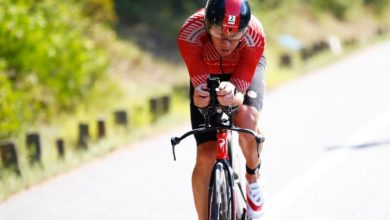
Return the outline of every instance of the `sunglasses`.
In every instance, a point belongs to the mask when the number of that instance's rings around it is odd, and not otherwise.
[[[237,32],[231,33],[225,33],[223,32],[221,27],[219,26],[213,25],[210,29],[209,33],[214,37],[220,39],[225,39],[229,41],[236,41],[241,39],[245,34],[247,29],[241,30]]]

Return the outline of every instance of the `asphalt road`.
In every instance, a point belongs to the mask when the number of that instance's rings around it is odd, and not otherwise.
[[[263,175],[266,180],[269,194],[267,205],[268,212],[264,219],[284,220],[288,219],[377,220],[390,220],[390,60],[390,41],[367,49],[271,91],[267,93],[261,123],[267,139],[262,157],[263,162],[262,169]],[[148,219],[197,220],[193,205],[190,179],[195,156],[194,142],[192,138],[184,141],[177,148],[178,161],[173,161],[169,140],[171,136],[180,134],[189,129],[189,124],[160,135],[150,140],[141,141],[81,167],[71,172],[57,177],[14,196],[0,204],[0,220],[89,219]]]

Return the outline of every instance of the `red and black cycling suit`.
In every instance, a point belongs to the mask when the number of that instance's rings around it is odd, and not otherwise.
[[[201,84],[207,83],[207,79],[211,76],[218,75],[223,80],[230,81],[240,91],[245,95],[243,104],[255,107],[260,111],[262,107],[264,91],[264,77],[265,59],[263,55],[265,44],[265,35],[261,24],[256,17],[252,15],[245,34],[240,41],[237,47],[229,56],[221,57],[213,46],[211,38],[204,26],[205,9],[201,9],[188,18],[180,30],[177,39],[179,49],[190,75],[191,83],[190,87],[192,128],[198,128],[203,122],[203,118],[198,109],[194,106],[192,97],[194,88]],[[215,134],[201,134],[195,136],[198,145],[206,141],[215,140]]]

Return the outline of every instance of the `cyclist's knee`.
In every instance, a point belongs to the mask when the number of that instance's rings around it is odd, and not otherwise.
[[[246,105],[242,105],[239,110],[236,116],[235,117],[235,122],[236,126],[253,130],[258,130],[257,126],[259,121],[260,113],[257,109],[251,106]]]

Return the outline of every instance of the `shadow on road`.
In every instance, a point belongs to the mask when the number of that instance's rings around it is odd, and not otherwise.
[[[333,150],[349,148],[350,149],[356,149],[356,150],[369,148],[376,147],[390,146],[390,139],[388,140],[380,141],[376,141],[370,142],[354,145],[346,145],[334,146],[328,147],[325,149],[329,151]]]

